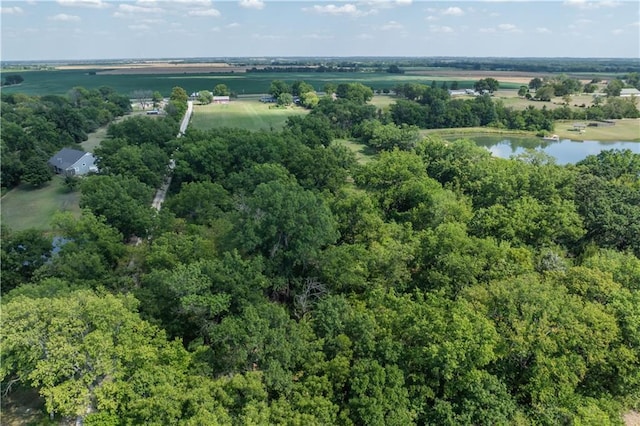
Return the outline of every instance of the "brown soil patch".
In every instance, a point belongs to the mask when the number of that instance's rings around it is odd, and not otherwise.
[[[623,417],[623,420],[625,424],[625,426],[640,426],[640,413],[636,411],[630,411],[626,413],[625,413]]]
[[[214,62],[208,63],[154,62],[139,62],[141,63],[93,64],[78,64],[58,66],[56,69],[61,70],[89,70],[94,71],[98,74],[113,75],[140,74],[172,74],[181,73],[185,74],[196,73],[244,73],[249,68],[254,67],[240,66],[235,66],[225,63],[218,63]],[[259,65],[255,68],[261,68]]]

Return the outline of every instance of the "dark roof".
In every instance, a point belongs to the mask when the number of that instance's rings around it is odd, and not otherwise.
[[[57,167],[64,170],[71,166],[75,163],[86,154],[85,152],[73,149],[67,148],[63,148],[53,156],[49,159],[48,163],[53,166]]]

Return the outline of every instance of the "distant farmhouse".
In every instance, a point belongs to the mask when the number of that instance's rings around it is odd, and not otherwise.
[[[90,172],[97,172],[98,168],[95,164],[95,158],[92,153],[77,150],[68,148],[63,148],[48,160],[48,164],[52,167],[55,173],[67,176],[85,175]]]

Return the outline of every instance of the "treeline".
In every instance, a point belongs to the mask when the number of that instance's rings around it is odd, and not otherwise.
[[[496,58],[432,57],[417,58],[391,57],[387,58],[373,57],[341,58],[315,58],[298,58],[285,61],[276,61],[268,60],[269,66],[277,67],[305,68],[317,66],[352,68],[385,69],[393,65],[403,68],[443,68],[473,71],[507,71],[549,73],[609,73],[613,74],[637,72],[640,62],[637,58],[608,58],[604,59],[596,58]],[[243,65],[260,64],[266,62],[263,60],[253,61],[244,60],[236,62]]]
[[[190,130],[181,139],[153,143],[166,153],[174,146],[175,170],[169,197],[140,245],[123,244],[134,230],[120,221],[134,210],[125,207],[118,214],[89,205],[79,219],[65,213],[54,219],[54,234],[64,240],[52,254],[50,236],[34,231],[2,232],[3,367],[0,379],[8,397],[19,387],[33,387],[40,393],[46,414],[55,419],[74,418],[86,424],[333,424],[338,425],[619,424],[622,409],[638,406],[640,391],[640,285],[640,155],[627,151],[607,151],[570,166],[559,166],[544,154],[528,153],[513,160],[497,159],[470,141],[446,142],[436,138],[419,139],[402,149],[383,149],[377,158],[362,165],[334,137],[357,126],[364,135],[377,135],[374,122],[382,113],[368,103],[370,88],[356,84],[341,87],[337,100],[325,96],[307,117],[291,118],[283,132],[251,132],[240,129]],[[105,180],[100,188],[81,185],[81,200],[102,200],[102,206],[123,204],[121,192],[137,197],[140,177],[107,171],[86,181]],[[135,147],[152,142],[154,121],[145,117],[125,128],[119,122],[109,133]],[[4,285],[6,277],[13,279],[13,289]]]
[[[568,105],[553,109],[547,109],[544,105],[540,108],[535,108],[532,104],[522,111],[504,106],[500,100],[493,100],[489,95],[477,96],[473,99],[452,99],[446,90],[417,84],[405,84],[399,93],[404,97],[390,107],[390,118],[396,125],[407,124],[424,128],[449,128],[483,126],[532,131],[553,131],[553,121],[570,119],[587,120],[630,118],[639,118],[640,114],[633,98],[610,97],[605,100],[599,99],[592,106],[581,108],[573,108]]]
[[[7,75],[2,82],[2,86],[7,86],[14,85],[22,83],[24,79],[21,75],[17,74],[13,74],[11,75]]]
[[[46,162],[55,152],[64,147],[79,148],[79,144],[87,138],[87,134],[129,112],[131,108],[128,97],[118,94],[107,86],[93,91],[78,87],[73,89],[65,96],[50,95],[39,97],[34,97],[21,94],[1,94],[1,128],[0,139],[2,160],[1,183],[2,187],[11,188],[22,182],[39,185],[49,180],[51,176]]]

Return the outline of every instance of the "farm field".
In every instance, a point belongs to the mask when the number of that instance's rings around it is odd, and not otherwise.
[[[51,182],[41,188],[33,189],[25,185],[21,185],[5,194],[1,200],[1,219],[3,224],[14,230],[20,230],[31,228],[46,230],[50,230],[51,220],[54,214],[59,211],[69,211],[79,214],[80,210],[78,203],[79,192],[68,192],[63,183],[63,178],[55,175]]]
[[[19,73],[24,77],[24,82],[18,85],[3,88],[4,93],[24,93],[29,95],[64,94],[74,87],[80,86],[89,89],[96,89],[102,86],[108,86],[120,93],[130,93],[136,90],[156,90],[168,97],[173,87],[180,86],[190,93],[205,89],[210,91],[216,84],[226,84],[230,90],[240,95],[247,94],[265,94],[273,80],[282,80],[290,84],[298,80],[303,80],[312,85],[316,90],[321,91],[324,85],[329,82],[337,84],[348,82],[359,82],[378,90],[393,87],[398,84],[413,83],[429,84],[434,80],[438,82],[446,82],[458,81],[460,89],[471,88],[474,82],[472,72],[467,76],[461,76],[459,72],[454,75],[447,75],[448,70],[442,70],[439,76],[435,71],[427,75],[395,74],[368,72],[340,72],[326,73],[304,72],[246,73],[189,73],[185,72],[167,73],[114,74],[88,69],[25,71]],[[508,81],[499,81],[503,89],[517,89],[520,84]]]
[[[194,105],[194,112],[191,120],[190,127],[200,130],[205,130],[224,127],[241,128],[253,131],[258,130],[281,130],[289,116],[306,114],[308,111],[299,107],[279,108],[275,108],[273,104],[262,103],[257,100],[243,99],[245,100],[234,100],[227,104]]]

